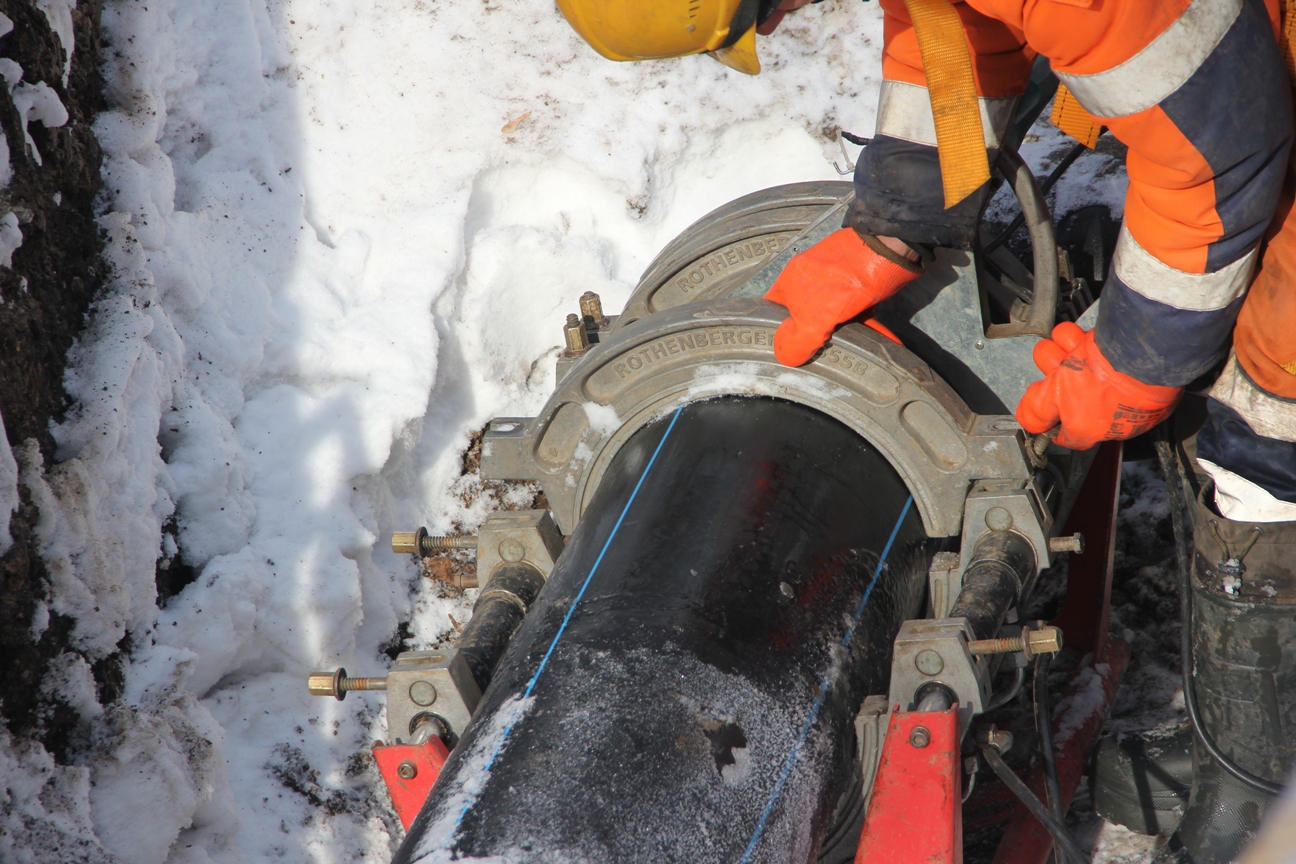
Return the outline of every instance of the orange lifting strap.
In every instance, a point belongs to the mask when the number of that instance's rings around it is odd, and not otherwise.
[[[1054,106],[1049,119],[1059,129],[1090,149],[1095,148],[1103,127],[1094,120],[1064,84],[1059,83],[1054,101]]]
[[[948,0],[905,0],[918,42],[926,77],[934,122],[946,209],[956,205],[989,180],[990,176],[980,109],[976,92],[972,66],[962,22]]]

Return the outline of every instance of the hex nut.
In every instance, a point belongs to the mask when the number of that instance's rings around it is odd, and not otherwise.
[[[909,742],[914,748],[921,749],[927,747],[930,742],[930,732],[925,726],[915,726],[911,731],[909,738]]]
[[[391,536],[391,547],[394,554],[420,554],[421,537],[427,534],[425,529],[421,528],[417,531],[407,532],[393,532]]]
[[[437,693],[435,686],[429,681],[419,680],[412,683],[409,688],[409,694],[412,701],[419,706],[426,707],[431,705],[436,701]]]
[[[1060,652],[1063,646],[1063,637],[1061,629],[1052,625],[1036,629],[1027,629],[1024,633],[1024,653],[1029,657],[1045,653],[1054,654]]]
[[[397,773],[400,778],[406,780],[412,780],[418,775],[417,767],[412,761],[402,761],[397,769]]]
[[[928,649],[919,652],[915,658],[915,667],[923,674],[929,676],[934,676],[940,674],[944,668],[944,662],[939,652]]]
[[[340,701],[345,698],[346,693],[341,687],[341,680],[346,677],[346,669],[340,668],[332,672],[312,672],[308,677],[308,690],[311,695],[318,696],[333,696]]]

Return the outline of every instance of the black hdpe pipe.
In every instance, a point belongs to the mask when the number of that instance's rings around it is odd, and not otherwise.
[[[856,764],[853,718],[865,694],[886,692],[892,643],[902,621],[917,614],[932,550],[904,483],[877,450],[840,423],[810,409],[777,400],[729,397],[689,405],[637,432],[612,460],[579,525],[496,670],[475,716],[394,859],[399,864],[434,859],[582,860],[604,862],[814,862],[839,800],[848,792]]]

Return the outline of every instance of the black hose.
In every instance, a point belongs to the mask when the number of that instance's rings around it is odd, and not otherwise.
[[[1017,796],[1033,815],[1051,834],[1057,848],[1074,864],[1087,864],[1089,858],[1084,855],[1064,827],[1029,788],[1007,765],[993,746],[986,745],[981,750],[988,764],[1004,784]]]
[[[1046,195],[1062,175],[1079,157],[1087,148],[1083,143],[1075,144],[1039,186],[1042,195]],[[1025,222],[1025,213],[1020,213],[1003,231],[987,244],[983,245],[983,253],[987,254],[1005,243]]]
[[[1016,668],[1013,681],[1010,686],[1000,693],[994,695],[985,706],[983,714],[1004,706],[1018,695],[1024,683],[1025,673],[1025,667],[1020,666]]]
[[[1211,756],[1228,774],[1256,790],[1272,796],[1280,795],[1285,787],[1254,775],[1238,765],[1221,750],[1205,728],[1198,711],[1193,680],[1193,656],[1191,640],[1192,620],[1192,587],[1191,571],[1192,551],[1186,525],[1187,502],[1179,462],[1171,447],[1169,427],[1163,424],[1155,445],[1167,488],[1177,561],[1181,580],[1181,637],[1180,642],[1182,673],[1185,706],[1193,730],[1198,740]]]
[[[1048,689],[1048,677],[1051,660],[1051,654],[1041,654],[1036,657],[1033,684],[1034,709],[1039,748],[1045,781],[1045,791],[1051,811],[1059,824],[1065,824],[1065,816],[1057,773],[1051,733],[1051,714]]]

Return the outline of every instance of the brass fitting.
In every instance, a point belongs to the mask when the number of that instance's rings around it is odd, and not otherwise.
[[[580,316],[573,314],[569,314],[563,329],[567,352],[574,354],[585,351],[589,346],[589,340],[585,325]]]
[[[413,554],[423,557],[459,549],[471,549],[476,547],[478,538],[474,535],[442,536],[428,534],[425,528],[421,527],[414,532],[393,532],[391,539],[391,550],[398,554]]]
[[[968,643],[969,652],[973,655],[984,655],[1021,652],[1029,659],[1041,654],[1051,654],[1059,652],[1063,646],[1062,630],[1054,626],[1041,626],[1035,629],[1023,627],[1021,636],[979,640],[975,640]]]
[[[609,320],[602,310],[600,297],[596,292],[586,291],[581,296],[579,300],[580,313],[585,322],[586,326],[600,329],[608,325]]]
[[[387,677],[349,678],[344,668],[340,668],[333,672],[313,672],[308,677],[308,690],[312,696],[332,696],[340,701],[344,700],[347,692],[359,690],[387,690]]]

